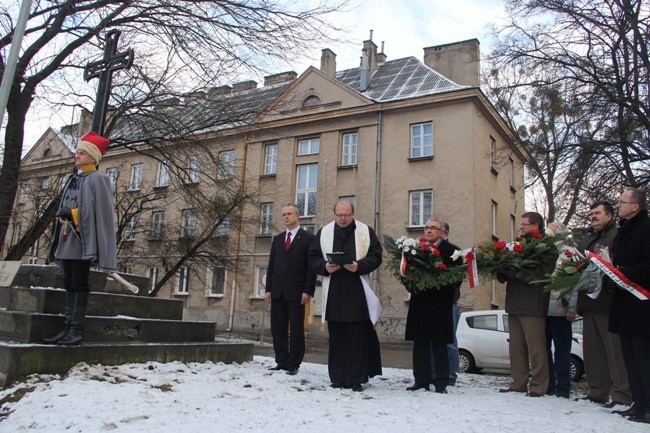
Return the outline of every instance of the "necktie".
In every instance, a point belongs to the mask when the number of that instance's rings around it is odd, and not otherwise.
[[[291,232],[287,232],[287,235],[285,243],[285,252],[288,251],[289,248],[291,244]]]

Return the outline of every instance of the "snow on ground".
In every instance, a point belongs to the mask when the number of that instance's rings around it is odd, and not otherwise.
[[[75,432],[94,433],[115,431],[120,433],[143,432],[279,432],[283,433],[382,432],[525,432],[529,433],[576,432],[602,432],[649,433],[648,425],[631,422],[603,407],[592,403],[551,397],[532,398],[519,394],[498,392],[499,388],[507,386],[508,377],[461,374],[456,387],[450,387],[447,395],[424,391],[410,392],[404,388],[412,383],[411,370],[385,368],[382,376],[373,378],[362,393],[330,388],[326,365],[304,363],[296,376],[266,370],[275,364],[272,358],[256,356],[252,362],[242,364],[202,363],[152,363],[109,366],[78,364],[67,376],[33,375],[24,381],[0,392],[0,432]]]

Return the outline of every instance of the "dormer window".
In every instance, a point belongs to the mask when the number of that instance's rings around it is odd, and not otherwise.
[[[51,150],[50,148],[46,148],[43,152],[43,156],[42,156],[43,158],[47,158],[51,156]]]
[[[321,101],[319,97],[314,95],[307,97],[303,103],[303,108],[307,108],[314,107],[320,105],[321,105]]]

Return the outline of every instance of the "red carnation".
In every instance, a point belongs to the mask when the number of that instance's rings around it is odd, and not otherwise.
[[[439,257],[441,253],[440,252],[438,249],[433,249],[433,254]]]
[[[518,235],[515,239],[515,241],[519,242],[520,241],[523,239],[519,236]]]
[[[447,270],[447,266],[443,263],[440,263],[438,266],[439,269],[443,270]]]
[[[498,250],[502,250],[506,248],[506,242],[504,241],[499,241],[495,243],[495,249]]]
[[[520,244],[515,244],[513,247],[513,251],[518,252],[522,252],[524,249],[522,245]]]
[[[425,243],[427,242],[426,238],[422,237],[421,237],[417,240],[421,243]]]
[[[542,235],[539,231],[533,231],[532,234],[532,236],[538,239],[542,239],[543,236]]]

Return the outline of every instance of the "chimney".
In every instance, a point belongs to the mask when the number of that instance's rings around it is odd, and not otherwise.
[[[184,102],[186,103],[194,101],[200,99],[205,99],[206,93],[203,91],[194,91],[196,92],[191,92],[185,95],[184,96]]]
[[[362,51],[360,77],[359,92],[365,92],[369,86],[370,76],[369,62],[368,55],[368,51],[364,48]]]
[[[208,89],[208,94],[210,97],[215,96],[230,94],[232,92],[232,88],[230,86],[224,85],[226,86],[213,87]]]
[[[480,87],[480,55],[479,48],[480,42],[476,39],[469,40],[424,48],[424,63],[431,68],[445,77],[461,85],[467,85],[475,87]]]
[[[369,64],[368,62],[369,71],[371,76],[376,70],[377,68],[377,45],[372,42],[373,30],[370,30],[370,39],[363,42],[363,49],[367,51]]]
[[[295,81],[297,77],[297,73],[293,71],[287,71],[289,72],[278,73],[280,74],[271,75],[264,77],[264,86],[269,86],[275,84],[291,81]]]
[[[386,62],[387,58],[387,57],[384,53],[384,41],[382,41],[381,48],[381,52],[377,54],[376,59],[377,57],[377,66],[378,66]]]
[[[336,54],[328,48],[322,50],[320,70],[324,73],[331,77],[335,77],[336,73]]]
[[[242,82],[233,84],[232,89],[233,93],[236,93],[258,88],[257,87],[257,82],[256,82],[252,80]]]

